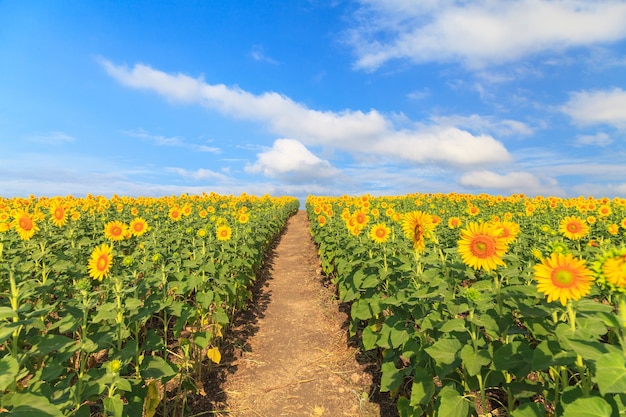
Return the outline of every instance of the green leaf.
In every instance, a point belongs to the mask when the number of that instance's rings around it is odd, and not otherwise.
[[[491,361],[488,351],[484,350],[476,350],[470,345],[466,345],[461,349],[460,356],[467,371],[470,376],[474,376],[481,372],[482,367],[487,366]]]
[[[462,345],[457,339],[441,339],[425,349],[428,354],[439,364],[449,365],[453,363],[456,359],[457,352],[461,349]]]
[[[63,417],[63,413],[48,401],[45,397],[29,393],[15,393],[5,400],[5,405],[11,406],[13,407],[10,413],[11,416],[16,417]]]
[[[387,361],[382,364],[381,369],[382,373],[380,391],[383,392],[387,392],[392,391],[400,386],[403,382],[404,374],[401,370],[397,369],[393,361]]]
[[[574,363],[576,356],[574,352],[564,350],[558,342],[553,340],[543,340],[536,348],[533,353],[532,370],[540,371],[548,369],[551,366],[566,365],[570,365]]]
[[[612,417],[612,409],[609,403],[600,397],[586,397],[584,398],[579,398],[566,407],[563,414],[563,417]]]
[[[6,390],[8,386],[12,384],[17,376],[19,371],[19,365],[16,359],[11,356],[4,356],[0,361],[0,392]]]
[[[369,304],[368,300],[364,299],[358,299],[352,304],[351,311],[351,315],[352,319],[359,320],[367,320],[372,317],[372,315]]]
[[[373,349],[377,346],[379,335],[373,328],[372,326],[367,326],[363,331],[361,339],[362,340],[363,348],[366,351]]]
[[[421,368],[414,373],[414,378],[411,390],[410,406],[414,406],[420,404],[427,404],[435,394],[435,387],[432,375],[425,369]]]
[[[440,417],[465,417],[469,415],[469,404],[462,395],[457,392],[453,384],[444,386],[439,395],[440,401],[437,416]]]
[[[0,307],[0,320],[8,318],[18,318],[18,315],[12,308],[4,306],[5,307]]]
[[[446,322],[442,325],[440,329],[442,333],[459,332],[466,332],[465,320],[460,318],[456,318]]]
[[[140,369],[140,373],[143,379],[148,379],[152,378],[155,379],[167,378],[176,375],[176,372],[169,363],[168,363],[162,358],[158,356],[146,356],[141,364]]]
[[[511,417],[546,417],[546,412],[544,406],[538,403],[532,402],[523,404],[511,413]]]
[[[596,362],[596,382],[602,395],[605,395],[609,393],[622,393],[626,392],[626,365],[624,355],[620,353],[610,353],[600,357]]]
[[[123,409],[123,402],[119,396],[116,395],[112,397],[107,397],[103,399],[103,403],[105,411],[107,415],[111,415],[114,417],[122,417]]]

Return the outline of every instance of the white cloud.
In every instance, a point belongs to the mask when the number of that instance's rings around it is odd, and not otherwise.
[[[391,0],[387,1],[361,0],[362,7],[356,15],[359,25],[349,33],[348,43],[354,47],[357,56],[356,67],[371,70],[376,69],[391,59],[408,59],[416,63],[431,62],[461,62],[469,67],[480,68],[489,65],[515,61],[531,54],[617,41],[626,38],[626,2],[614,0],[600,0],[591,2],[584,0],[555,1],[545,0],[517,0],[505,1],[483,0],[470,1],[456,0],[437,0],[421,1]]]
[[[56,131],[46,134],[34,136],[29,137],[28,140],[35,142],[55,145],[56,144],[60,144],[74,142],[75,138],[65,133]]]
[[[303,144],[296,140],[282,138],[284,139],[277,139],[270,150],[258,154],[258,160],[253,164],[246,167],[246,171],[252,173],[262,173],[266,176],[272,178],[278,178],[290,183],[299,183],[313,181],[327,181],[337,176],[340,172],[327,161],[320,159],[308,150]]]
[[[619,88],[614,88],[609,90],[601,90],[583,91],[571,93],[568,102],[561,107],[562,111],[573,119],[574,123],[581,125],[591,125],[604,124],[613,126],[620,129],[626,129],[626,91]]]
[[[187,170],[183,168],[169,167],[164,169],[170,172],[173,172],[185,178],[191,178],[195,180],[214,180],[220,183],[229,183],[234,181],[225,175],[208,169],[201,168],[194,171]]]
[[[578,146],[596,146],[605,147],[611,144],[613,141],[609,135],[603,132],[600,132],[594,135],[581,135],[577,136],[575,144]]]
[[[183,138],[176,136],[168,137],[160,135],[154,135],[149,133],[142,129],[138,129],[136,130],[124,131],[122,133],[128,136],[134,137],[150,141],[160,146],[168,146],[184,148],[194,151],[199,152],[219,153],[220,149],[216,147],[212,147],[207,145],[200,145],[186,142]]]
[[[501,174],[486,170],[468,172],[460,177],[459,183],[465,187],[492,190],[503,190],[507,193],[524,193],[530,195],[563,195],[563,191],[558,186],[557,182],[553,179],[544,177],[540,178],[532,173],[520,171]]]
[[[482,116],[474,114],[469,116],[462,116],[458,115],[448,116],[435,116],[431,119],[439,125],[454,126],[480,132],[486,132],[495,134],[499,136],[522,135],[532,135],[535,131],[526,124],[516,120],[506,119],[500,120],[490,116]]]
[[[278,63],[279,62],[266,55],[263,47],[259,45],[254,45],[250,53],[251,58],[256,61],[261,62],[269,63],[270,64],[277,65]]]
[[[432,162],[455,165],[498,164],[510,160],[511,156],[502,144],[489,135],[473,135],[466,131],[454,127],[416,124],[409,129],[395,128],[393,120],[376,111],[345,110],[338,112],[313,110],[283,95],[273,92],[255,95],[236,87],[228,87],[222,84],[212,85],[201,79],[195,79],[183,74],[170,75],[140,64],[130,69],[102,60],[103,65],[109,74],[121,83],[130,87],[152,90],[168,99],[200,104],[232,117],[260,122],[276,135],[295,139],[305,145],[320,146],[346,151],[353,154],[370,153],[377,156],[394,158],[409,162]]]

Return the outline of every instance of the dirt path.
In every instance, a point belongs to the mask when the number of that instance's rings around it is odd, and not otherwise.
[[[286,230],[270,256],[265,278],[261,278],[255,303],[242,319],[234,333],[239,332],[232,344],[232,358],[222,384],[223,406],[221,415],[240,417],[318,416],[380,416],[379,407],[367,400],[373,384],[371,377],[358,362],[358,349],[349,346],[343,325],[346,315],[340,312],[332,290],[323,285],[316,248],[311,239],[308,220],[304,211],[300,211],[288,221]]]

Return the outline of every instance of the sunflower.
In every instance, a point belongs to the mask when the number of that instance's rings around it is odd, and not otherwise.
[[[484,223],[470,222],[465,229],[461,231],[461,238],[458,242],[458,250],[462,258],[463,263],[475,269],[483,268],[487,271],[493,270],[499,265],[505,265],[501,257],[506,253],[507,246],[504,240],[499,238],[502,229],[494,229],[492,225],[488,223]]]
[[[34,217],[26,210],[19,210],[14,216],[13,224],[12,225],[14,230],[16,230],[22,240],[28,240],[33,237],[34,233],[39,229],[34,221]]]
[[[327,221],[325,216],[321,215],[319,215],[318,218],[318,224],[323,227],[326,223]]]
[[[104,229],[104,233],[106,238],[112,241],[119,241],[124,240],[126,235],[128,231],[128,227],[122,221],[114,220],[116,221],[111,221],[105,224]]]
[[[435,226],[431,215],[421,211],[413,211],[405,214],[402,221],[402,230],[407,238],[411,239],[415,251],[422,252],[425,247],[425,238],[430,237]]]
[[[374,242],[382,244],[388,240],[391,232],[391,229],[384,223],[378,223],[373,226],[370,230],[369,236]]]
[[[58,227],[62,227],[66,224],[68,217],[68,213],[66,209],[62,204],[58,203],[54,203],[50,208],[51,217],[50,219],[51,223]]]
[[[181,207],[175,206],[169,209],[169,216],[171,220],[176,221],[180,221],[182,217],[182,213],[180,208]]]
[[[604,217],[611,215],[612,211],[611,207],[607,205],[603,205],[599,207],[597,211],[599,216]]]
[[[621,249],[614,248],[605,253],[600,260],[594,263],[594,269],[600,281],[604,281],[609,284],[609,286],[620,291],[626,292],[626,247],[619,248]]]
[[[520,232],[520,228],[519,224],[513,222],[507,221],[499,221],[494,223],[494,229],[500,230],[498,237],[502,240],[508,245],[512,243],[517,237]]]
[[[142,235],[148,231],[148,225],[146,220],[140,217],[136,217],[131,221],[129,225],[129,229],[132,235],[137,237]]]
[[[575,258],[571,253],[566,254],[554,253],[548,258],[544,258],[540,264],[534,266],[535,275],[534,278],[537,282],[537,290],[547,295],[547,302],[558,300],[565,306],[568,300],[577,300],[590,293],[594,278],[591,271],[587,268],[584,260]]]
[[[584,220],[579,217],[575,216],[569,216],[561,220],[559,227],[559,231],[567,238],[571,240],[578,240],[585,236],[589,231],[589,227]]]
[[[90,277],[102,281],[103,278],[107,276],[111,268],[113,259],[112,250],[111,245],[103,244],[94,249],[88,262],[88,269]]]
[[[224,224],[217,227],[217,239],[221,241],[229,241],[232,235],[232,230],[228,225]]]
[[[609,225],[608,224],[607,229],[608,233],[614,236],[618,234],[619,232],[619,225],[615,223],[613,223]]]
[[[249,222],[250,216],[248,213],[242,213],[238,215],[238,219],[237,219],[240,224],[245,224]]]
[[[448,220],[448,226],[450,229],[454,229],[460,227],[462,223],[462,220],[458,217],[450,217]]]

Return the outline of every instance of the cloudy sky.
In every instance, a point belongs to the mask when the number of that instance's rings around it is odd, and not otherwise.
[[[324,0],[88,1],[0,0],[0,195],[166,195],[201,192],[266,194],[295,196],[356,194],[393,195],[415,192],[447,192],[573,196],[626,196],[626,1],[531,0]]]

